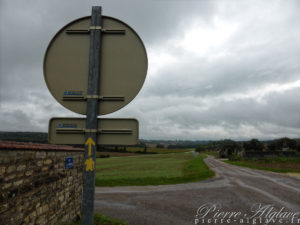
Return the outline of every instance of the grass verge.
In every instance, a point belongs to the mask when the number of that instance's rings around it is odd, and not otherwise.
[[[127,157],[120,157],[101,159],[97,159],[96,186],[118,186],[141,185],[139,186],[148,185],[156,185],[173,184],[199,181],[214,176],[214,172],[209,169],[203,160],[205,156],[201,155],[196,157],[189,153],[176,154],[167,154],[151,155]]]
[[[120,220],[111,218],[108,217],[98,213],[95,213],[94,216],[94,225],[130,225]],[[77,221],[75,222],[60,224],[63,225],[81,225],[81,221]]]
[[[257,169],[275,172],[284,173],[291,173],[289,172],[296,173],[300,173],[300,158],[298,157],[295,158],[291,157],[273,157],[275,158],[263,159],[259,159],[239,160],[235,161],[227,160],[223,161],[230,164],[240,166]]]

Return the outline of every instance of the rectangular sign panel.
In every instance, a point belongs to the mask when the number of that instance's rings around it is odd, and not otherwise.
[[[50,143],[55,144],[85,144],[85,132],[97,132],[98,135],[97,140],[98,145],[136,145],[138,142],[138,121],[135,119],[126,119],[104,118],[98,119],[98,129],[92,130],[86,130],[86,118],[53,118],[49,121],[49,125],[48,138]]]
[[[66,157],[65,160],[65,167],[66,169],[70,169],[73,168],[73,156],[69,156],[71,157]]]

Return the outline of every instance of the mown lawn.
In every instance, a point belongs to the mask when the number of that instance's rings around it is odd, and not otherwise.
[[[300,173],[300,157],[273,157],[275,158],[263,159],[258,159],[240,160],[234,161],[228,160],[224,161],[233,165],[241,166],[258,169],[276,172],[286,173],[291,172]]]
[[[96,186],[116,186],[139,185],[151,185],[172,184],[190,182],[202,180],[213,176],[214,174],[206,165],[203,160],[205,155],[195,156],[191,153],[174,153],[172,154],[167,154],[147,155],[127,157],[120,157],[97,159],[96,171]]]

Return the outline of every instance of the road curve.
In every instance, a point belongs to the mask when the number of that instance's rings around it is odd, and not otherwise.
[[[251,169],[247,168],[230,165],[209,156],[205,160],[207,164],[217,174],[214,178],[199,182],[173,185],[145,186],[113,187],[97,187],[95,193],[95,211],[108,216],[121,219],[133,225],[164,225],[221,224],[284,224],[288,225],[293,224],[300,224],[300,179],[286,176],[276,173]]]

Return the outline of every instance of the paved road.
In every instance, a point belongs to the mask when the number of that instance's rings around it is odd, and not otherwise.
[[[153,186],[137,187],[138,186],[128,187],[96,188],[95,210],[108,216],[121,219],[133,225],[164,225],[221,224],[262,224],[266,222],[266,219],[275,218],[275,223],[272,221],[267,224],[300,224],[300,209],[300,179],[265,171],[261,171],[230,165],[208,156],[206,162],[216,173],[216,177],[205,181],[185,184]],[[279,219],[289,215],[294,216],[294,220],[290,219]],[[257,219],[250,218],[256,214]]]

